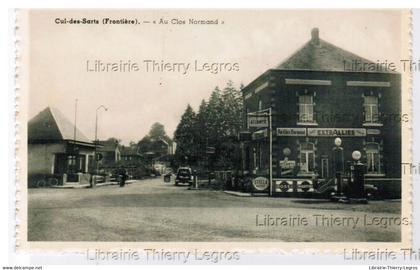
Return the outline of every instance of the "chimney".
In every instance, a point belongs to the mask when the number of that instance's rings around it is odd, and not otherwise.
[[[311,32],[311,40],[314,45],[319,45],[319,29],[317,28],[313,28]]]

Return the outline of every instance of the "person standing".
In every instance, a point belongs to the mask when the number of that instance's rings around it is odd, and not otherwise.
[[[125,185],[125,183],[128,177],[126,169],[122,166],[121,166],[118,173],[120,177],[120,187],[124,187]]]

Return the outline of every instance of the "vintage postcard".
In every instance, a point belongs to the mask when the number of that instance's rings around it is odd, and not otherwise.
[[[411,124],[410,83],[411,73],[420,67],[410,56],[410,10],[316,10],[211,10],[37,9],[33,10],[17,10],[17,70],[18,176],[16,248],[23,251],[68,251],[85,252],[88,260],[100,260],[111,253],[118,256],[145,258],[210,260],[231,261],[239,260],[242,252],[329,252],[342,254],[344,259],[353,260],[368,256],[390,256],[411,251],[412,227],[411,204],[411,176],[416,167],[411,164]]]

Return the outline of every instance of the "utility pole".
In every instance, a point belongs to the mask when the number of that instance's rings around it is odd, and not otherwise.
[[[270,161],[269,168],[269,195],[272,196],[272,187],[273,177],[272,158],[272,148],[273,144],[272,131],[272,111],[271,106],[268,110],[269,126],[269,163]]]
[[[72,170],[73,168],[75,173],[77,171],[76,168],[77,164],[76,163],[77,159],[76,152],[76,148],[77,130],[77,110],[78,100],[76,97],[75,102],[75,107],[74,122],[73,139],[72,156]]]
[[[250,124],[250,122],[247,123],[248,127],[256,127],[261,128],[259,127],[264,127],[268,128],[269,146],[269,196],[272,196],[273,190],[273,175],[272,160],[273,162],[272,155],[273,140],[272,131],[272,109],[270,106],[270,108],[258,111],[257,112],[247,113],[247,117],[249,121],[249,117],[250,116],[256,116],[257,118],[261,116],[266,117],[267,117],[268,121],[268,123],[263,125],[263,126],[256,125],[254,126]]]
[[[95,169],[95,173],[98,174],[98,167],[97,154],[97,150],[98,138],[97,134],[98,130],[98,111],[102,108],[106,111],[109,109],[104,106],[105,105],[100,105],[100,106],[96,108],[95,125],[95,130],[94,153]]]

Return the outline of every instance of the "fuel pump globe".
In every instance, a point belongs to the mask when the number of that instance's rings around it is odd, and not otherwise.
[[[356,161],[360,160],[361,156],[361,155],[360,151],[356,151],[358,150],[352,152],[352,158]]]
[[[283,149],[283,152],[284,156],[288,157],[291,153],[291,152],[290,148],[287,147]]]
[[[337,138],[339,137],[335,138],[334,143],[337,147],[341,146],[342,142],[341,138]]]

